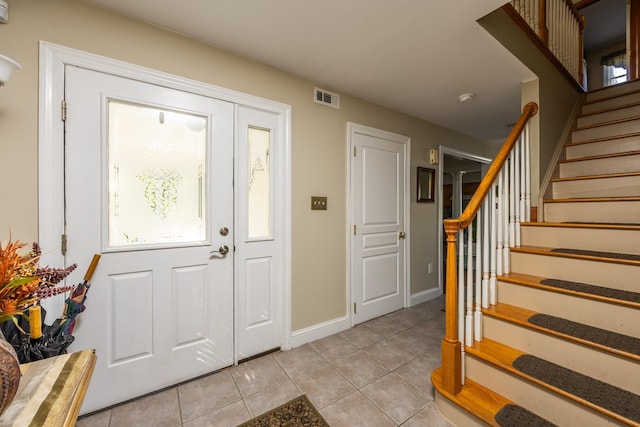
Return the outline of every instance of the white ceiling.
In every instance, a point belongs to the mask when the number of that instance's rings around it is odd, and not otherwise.
[[[477,24],[476,20],[504,4],[505,0],[185,0],[179,2],[167,0],[83,0],[109,10],[174,31],[223,49],[231,51],[307,79],[324,89],[361,98],[482,139],[501,140],[510,132],[505,125],[515,122],[520,112],[520,83],[536,77]],[[473,103],[461,104],[457,96],[468,92],[476,93]]]

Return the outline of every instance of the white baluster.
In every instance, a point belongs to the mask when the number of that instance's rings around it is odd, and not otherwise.
[[[527,222],[527,217],[525,209],[526,205],[525,198],[525,194],[526,180],[525,176],[526,172],[525,143],[525,136],[523,131],[520,137],[518,142],[519,148],[519,157],[520,171],[519,178],[520,190],[519,206],[520,222]],[[519,236],[517,237],[521,237],[519,232]]]
[[[482,219],[483,215],[482,211],[485,204],[483,204],[479,209],[476,218],[476,231],[475,254],[475,294],[474,331],[474,341],[482,341],[482,262],[481,264],[484,254],[482,248],[482,241],[484,240]]]
[[[497,268],[498,260],[500,260],[502,255],[498,250],[498,240],[497,235],[499,227],[498,226],[498,196],[497,198],[499,175],[491,189],[490,209],[491,214],[490,225],[491,240],[490,245],[491,256],[490,257],[490,268],[489,291],[489,300],[491,305],[495,305],[497,300],[496,296]]]
[[[556,57],[560,58],[561,44],[561,23],[562,25],[561,17],[561,6],[560,1],[554,1],[555,6],[555,10],[554,27],[556,35],[555,52]]]
[[[537,33],[539,22],[539,9],[537,5],[538,1],[539,0],[529,0],[529,2],[528,6],[531,12],[532,18],[532,29]]]
[[[503,191],[502,195],[503,201],[503,210],[502,227],[504,228],[503,237],[503,248],[502,253],[503,257],[503,261],[502,265],[504,274],[508,274],[510,271],[509,259],[510,249],[510,238],[509,233],[510,229],[509,224],[510,210],[510,184],[509,179],[511,166],[509,159],[506,159],[504,167],[505,165],[503,176]]]
[[[575,33],[575,56],[577,65],[577,69],[578,77],[582,70],[583,63],[582,62],[582,56],[580,50],[580,42],[581,38],[580,27],[580,21],[576,20],[576,25],[575,23],[576,28]]]
[[[552,52],[557,56],[557,49],[556,45],[557,33],[556,19],[557,15],[557,2],[553,1],[549,1],[547,6],[549,9],[549,20],[548,24],[549,36],[549,47]]]
[[[556,55],[562,64],[566,67],[566,63],[564,59],[564,32],[563,28],[565,21],[564,12],[565,8],[561,1],[558,4],[558,21],[557,25],[558,35],[558,52]]]
[[[494,207],[492,210],[492,194],[495,187],[492,186],[483,203],[483,215],[482,213],[483,223],[482,241],[483,243],[482,258],[483,266],[482,281],[481,285],[482,289],[481,298],[481,305],[484,309],[489,307],[489,286],[491,271],[490,272],[491,254],[492,233],[490,230],[490,223],[489,223],[491,212],[495,212]]]
[[[562,62],[568,69],[568,62],[569,64],[568,55],[569,51],[568,46],[568,35],[567,30],[570,28],[568,24],[569,22],[569,9],[565,2],[562,6],[562,14],[563,16],[561,28],[563,39],[562,58],[563,58]]]
[[[530,153],[529,124],[527,122],[524,132],[525,136],[524,140],[525,162],[525,171],[524,175],[525,181],[525,217],[527,222],[531,221],[531,176]]]
[[[467,228],[467,258],[466,269],[467,283],[466,290],[466,305],[465,328],[465,344],[470,347],[473,346],[473,298],[474,288],[473,255],[474,251],[473,240],[473,220]]]
[[[574,22],[574,51],[573,55],[575,63],[575,67],[576,79],[579,79],[581,69],[582,65],[580,59],[581,56],[579,47],[580,45],[580,24],[576,17],[576,19]]]
[[[510,248],[515,246],[515,190],[514,186],[515,180],[515,161],[514,152],[512,151],[510,155],[508,160],[509,164],[509,183],[507,188],[509,195],[509,218],[508,216],[509,224],[509,240],[508,238]]]
[[[465,324],[464,320],[465,316],[465,295],[464,262],[464,230],[460,230],[458,233],[458,307],[458,339],[461,344],[461,381],[463,385],[465,381],[465,344],[466,340],[465,333]]]
[[[496,273],[498,276],[503,274],[503,243],[504,245],[503,234],[504,229],[503,224],[503,212],[504,208],[503,197],[503,184],[504,166],[499,173],[496,183],[496,204],[497,208],[495,225],[494,226],[496,230],[496,247],[495,245],[497,263],[496,264]]]
[[[465,350],[464,343],[461,343],[461,384],[463,385],[465,384],[466,376],[466,371],[465,354]]]
[[[566,21],[565,18],[565,12],[566,8],[564,2],[560,1],[558,5],[559,20],[558,25],[559,40],[558,53],[559,58],[561,63],[566,67],[564,39],[564,25]]]
[[[461,343],[461,346],[464,347],[465,341],[465,325],[464,321],[465,311],[465,292],[466,288],[465,283],[464,266],[465,268],[464,258],[465,250],[464,252],[465,234],[465,230],[461,229],[458,233],[458,311],[458,330],[459,336],[458,338]]]
[[[520,222],[520,172],[521,174],[520,167],[521,163],[520,154],[520,145],[521,137],[519,137],[515,145],[513,154],[514,174],[513,192],[514,206],[514,247],[521,247]]]

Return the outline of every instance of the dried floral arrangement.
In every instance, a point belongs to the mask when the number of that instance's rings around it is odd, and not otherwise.
[[[42,253],[38,243],[33,243],[30,250],[22,253],[27,244],[16,241],[10,241],[4,245],[0,242],[0,322],[12,320],[17,324],[16,316],[21,316],[28,307],[36,304],[42,299],[73,290],[75,286],[56,286],[76,268],[75,263],[65,268],[55,268],[47,266],[42,267],[39,264]]]

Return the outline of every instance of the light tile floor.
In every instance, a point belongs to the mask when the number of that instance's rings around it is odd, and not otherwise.
[[[87,417],[81,417],[76,427],[164,426],[173,427],[235,426],[305,393],[331,427],[373,427],[382,426],[429,427],[451,426],[440,415],[434,404],[434,393],[430,378],[430,372],[440,364],[440,345],[444,332],[444,298],[435,300],[395,312],[359,325],[351,329],[288,351],[273,353],[178,386]]]

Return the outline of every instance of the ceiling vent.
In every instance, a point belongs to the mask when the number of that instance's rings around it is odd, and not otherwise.
[[[340,98],[337,94],[315,87],[314,90],[314,102],[327,106],[329,106],[338,109],[340,108]]]

